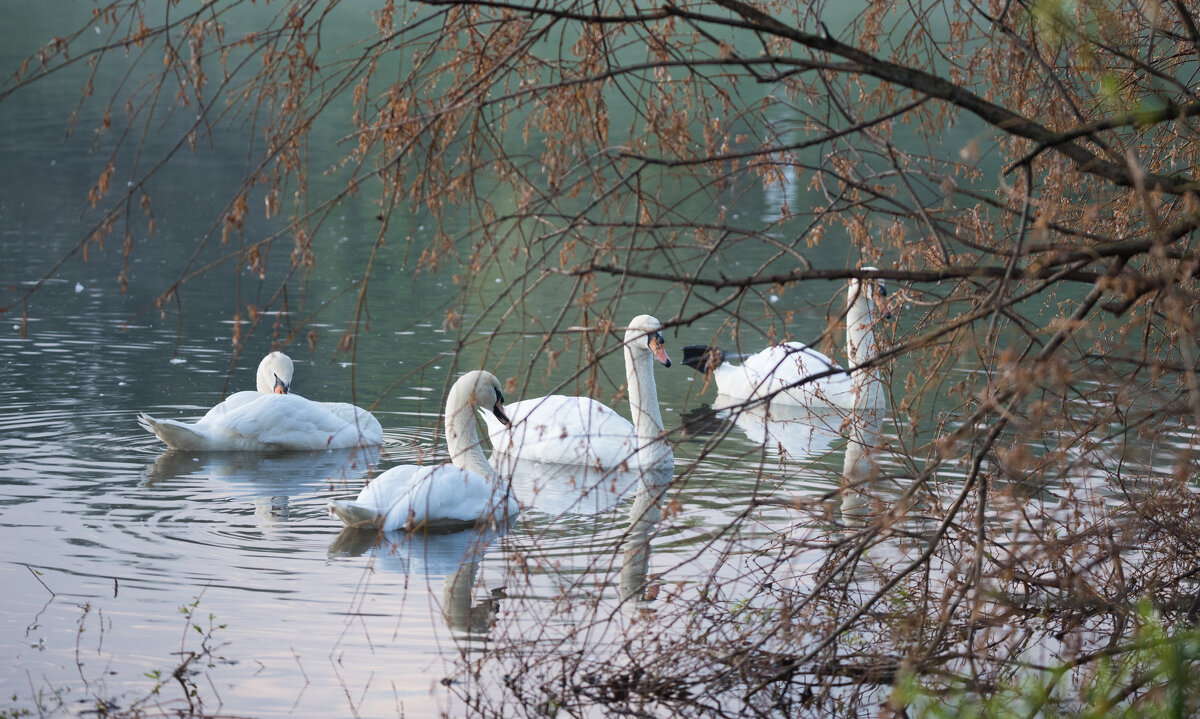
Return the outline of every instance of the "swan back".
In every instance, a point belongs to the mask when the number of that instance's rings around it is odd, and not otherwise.
[[[258,392],[265,394],[287,394],[290,390],[294,370],[293,361],[285,353],[274,351],[264,357],[259,364],[256,376],[256,387]]]

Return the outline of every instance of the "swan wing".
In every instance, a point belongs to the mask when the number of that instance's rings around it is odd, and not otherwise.
[[[746,358],[741,366],[722,365],[715,374],[720,393],[737,398],[754,398],[771,397],[773,401],[809,406],[839,406],[853,402],[852,383],[849,376],[838,364],[822,353],[801,343],[790,342],[768,348]]]
[[[370,528],[383,528],[389,512],[401,502],[409,490],[414,476],[423,469],[429,469],[418,465],[400,465],[389,469],[370,480],[353,501],[331,501],[328,508],[349,527]]]
[[[612,467],[628,461],[636,450],[638,443],[633,424],[602,403],[586,397],[551,395],[545,397],[521,401],[505,406],[512,423],[507,429],[493,420],[488,422],[494,452],[540,462],[559,464],[589,464],[599,467]]]
[[[262,396],[258,392],[237,392],[212,408],[197,422],[189,423],[168,419],[159,419],[142,412],[138,416],[139,425],[157,436],[171,448],[192,451],[227,450],[253,450],[262,449],[256,442],[225,431],[221,423],[224,417]]]
[[[376,526],[388,531],[426,526],[440,528],[473,524],[493,518],[499,519],[517,514],[519,507],[509,492],[478,474],[446,464],[434,466],[407,465],[393,468],[372,480],[352,503],[336,502],[330,504],[331,510],[346,522],[346,514],[353,519],[369,509],[379,519],[369,526]]]
[[[208,448],[232,450],[257,449],[270,451],[339,449],[366,444],[378,443],[321,404],[294,394],[238,393],[211,410],[195,425],[195,430],[208,436],[213,446]],[[241,396],[248,394],[256,395],[248,401]]]
[[[429,467],[420,465],[400,465],[389,469],[370,480],[360,492],[355,501],[361,504],[375,507],[381,513],[386,512],[388,508],[407,492],[415,475],[422,470]]]
[[[346,424],[348,431],[355,435],[360,445],[373,445],[382,444],[383,434],[381,424],[371,413],[366,410],[349,403],[321,403],[321,405]]]
[[[791,384],[814,375],[831,371],[844,371],[838,364],[822,353],[802,343],[796,342],[788,342],[765,349],[745,359],[742,365],[760,377],[772,376],[780,381]]]

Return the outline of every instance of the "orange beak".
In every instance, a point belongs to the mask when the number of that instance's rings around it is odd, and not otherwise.
[[[878,286],[876,294],[876,304],[884,319],[891,319],[890,302],[886,289]]]
[[[671,361],[665,350],[665,342],[660,334],[652,337],[649,341],[649,346],[656,360],[665,367],[671,367]]]
[[[511,420],[504,411],[503,400],[498,400],[492,409],[493,415],[506,427],[511,427]]]

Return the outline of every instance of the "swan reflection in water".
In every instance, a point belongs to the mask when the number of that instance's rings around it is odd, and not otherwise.
[[[629,527],[622,545],[622,561],[619,582],[620,598],[623,606],[631,610],[641,608],[653,601],[657,593],[648,580],[651,536],[663,516],[662,506],[664,497],[670,485],[673,474],[669,468],[659,468],[642,473],[629,513],[630,518]]]
[[[686,430],[692,436],[719,436],[732,425],[765,452],[793,462],[830,454],[841,440],[846,440],[841,478],[842,496],[841,510],[846,518],[865,516],[871,512],[879,477],[876,454],[882,439],[882,426],[888,405],[884,383],[877,377],[864,372],[857,377],[854,389],[856,400],[853,407],[844,409],[806,408],[794,404],[739,400],[727,395],[719,395],[711,408],[702,407],[687,413]]]
[[[752,442],[773,454],[794,461],[822,455],[829,452],[834,442],[840,438],[845,412],[832,408],[811,409],[793,404],[738,400],[726,395],[718,395],[712,406],[718,417],[728,419]]]
[[[878,514],[881,508],[876,505],[882,500],[878,495],[880,474],[877,453],[882,441],[882,425],[887,404],[879,399],[884,393],[882,380],[868,374],[855,386],[859,397],[845,421],[846,445],[843,461],[841,517],[846,524]]]
[[[605,470],[586,465],[549,463],[496,454],[491,457],[500,475],[509,478],[513,492],[524,510],[534,510],[555,517],[570,515],[595,515],[610,509],[639,481],[640,473],[631,465],[617,467]],[[667,465],[666,470],[669,476],[671,468]]]
[[[503,586],[486,591],[479,601],[475,601],[477,574],[486,549],[505,529],[486,525],[454,531],[399,530],[387,531],[349,527],[344,528],[327,549],[330,559],[369,556],[374,567],[402,574],[432,578],[444,577],[441,608],[444,621],[450,629],[471,636],[485,636],[494,625],[504,594]]]
[[[881,439],[882,411],[869,411],[852,415],[848,424],[847,440],[842,469],[842,496],[841,511],[845,522],[868,517],[874,513],[874,503],[878,501],[877,493],[879,476],[876,454]]]
[[[192,477],[218,481],[235,498],[254,502],[256,515],[266,523],[286,521],[290,518],[290,499],[332,486],[359,485],[380,458],[380,446],[370,446],[332,450],[278,454],[265,454],[257,452],[196,452],[172,449],[164,451],[146,471],[141,484],[148,488],[176,479]]]

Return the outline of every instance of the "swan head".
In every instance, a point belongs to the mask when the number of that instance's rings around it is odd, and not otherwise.
[[[290,390],[294,369],[292,360],[284,353],[277,351],[273,351],[263,358],[258,367],[256,379],[257,392],[268,394],[287,394]]]
[[[865,301],[869,313],[873,314],[875,309],[879,310],[883,317],[890,319],[891,315],[889,307],[886,285],[883,279],[866,279],[852,278],[849,282],[848,306],[852,306],[861,301]],[[871,266],[865,266],[859,269],[866,271],[878,271],[878,268]]]
[[[447,406],[469,408],[472,412],[477,408],[489,410],[505,426],[511,426],[511,421],[504,409],[504,399],[500,383],[494,375],[486,371],[479,370],[466,373],[455,382],[451,389]]]
[[[665,340],[661,331],[662,326],[659,320],[649,315],[641,315],[632,319],[626,330],[624,344],[634,352],[648,352],[661,364],[666,367],[670,367],[672,363],[665,349]]]

